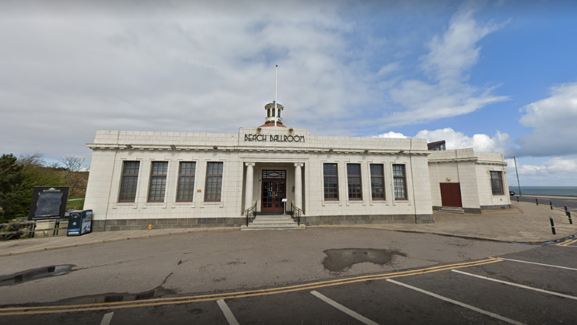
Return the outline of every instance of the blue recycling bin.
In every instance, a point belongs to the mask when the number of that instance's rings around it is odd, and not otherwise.
[[[88,233],[92,232],[93,210],[71,210],[69,213],[69,219],[67,232],[67,236],[79,236]]]

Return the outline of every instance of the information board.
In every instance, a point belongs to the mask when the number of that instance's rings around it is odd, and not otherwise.
[[[54,218],[63,218],[66,210],[67,200],[68,199],[69,187],[35,187],[30,208],[28,219],[32,220]]]

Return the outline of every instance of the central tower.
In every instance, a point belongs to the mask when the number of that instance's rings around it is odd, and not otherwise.
[[[286,127],[282,123],[282,118],[281,113],[284,109],[282,105],[278,103],[278,97],[277,99],[278,89],[278,65],[276,65],[275,72],[275,98],[273,102],[265,105],[265,109],[267,112],[267,116],[265,122],[261,127]]]
[[[275,125],[275,120],[276,122],[276,126],[279,127],[285,127],[282,122],[282,112],[284,108],[280,103],[276,103],[275,101],[272,102],[265,105],[266,115],[266,117],[265,124],[261,125],[261,127],[274,127]]]

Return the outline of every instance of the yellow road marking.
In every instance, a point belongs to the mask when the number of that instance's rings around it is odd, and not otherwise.
[[[385,280],[391,278],[403,277],[443,271],[454,269],[472,267],[499,262],[503,261],[493,257],[486,259],[473,262],[466,262],[407,271],[354,277],[350,278],[315,282],[306,284],[296,285],[274,288],[225,293],[182,297],[177,297],[150,299],[134,301],[103,303],[84,304],[76,305],[17,307],[4,308],[0,309],[0,316],[23,315],[46,314],[87,311],[119,309],[144,307],[177,304],[182,304],[209,301],[215,301],[221,299],[234,299],[277,294],[316,289],[326,287],[335,286],[367,281]]]
[[[141,303],[149,301],[155,301],[178,300],[187,299],[193,297],[197,298],[216,297],[220,297],[224,295],[237,294],[237,295],[244,294],[273,291],[290,288],[308,287],[314,285],[321,285],[331,283],[340,283],[358,279],[364,280],[370,280],[391,274],[400,275],[414,275],[412,273],[440,269],[453,268],[462,266],[467,267],[475,266],[478,264],[485,264],[485,262],[495,260],[502,261],[493,257],[483,260],[468,262],[464,262],[418,269],[392,273],[379,274],[360,276],[342,279],[328,280],[303,284],[274,288],[252,290],[228,293],[211,294],[194,296],[169,297],[167,298],[154,298],[135,301],[108,302],[72,305],[63,305],[68,308],[73,307],[81,307],[89,305],[115,305]],[[63,306],[40,306],[36,307],[13,307],[0,309],[0,311],[9,310],[49,309],[60,308]]]
[[[471,262],[465,262],[419,269],[415,270],[411,270],[393,273],[378,274],[353,277],[349,278],[323,281],[297,285],[274,288],[253,290],[228,293],[211,294],[194,296],[188,296],[161,298],[154,298],[135,301],[108,302],[72,305],[54,306],[20,307],[13,307],[0,309],[0,311],[11,310],[49,309],[55,309],[64,307],[68,308],[100,305],[107,305],[105,306],[145,303],[149,301],[170,301],[187,299],[192,298],[205,298],[214,297],[216,298],[228,295],[234,294],[238,295],[281,290],[281,289],[300,288],[304,287],[303,290],[310,286],[334,283],[338,284],[358,279],[362,281],[366,281],[370,280],[391,274],[395,274],[401,276],[405,274],[410,275],[414,275],[412,273],[440,269],[453,268],[461,266],[470,267],[491,260],[495,258],[489,258],[489,259]]]
[[[577,243],[577,238],[570,240],[560,243],[556,244],[558,246],[568,246],[572,244]]]

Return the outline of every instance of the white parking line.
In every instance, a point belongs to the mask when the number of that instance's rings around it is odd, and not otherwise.
[[[527,261],[512,259],[505,258],[501,258],[499,257],[498,259],[506,261],[511,261],[515,262],[531,264],[544,266],[557,268],[570,270],[577,271],[577,268],[573,268],[555,265],[539,263]]]
[[[500,280],[487,277],[469,273],[460,271],[458,270],[451,270],[454,272],[461,274],[479,278],[482,279],[500,283],[517,287],[544,293],[561,297],[574,300],[577,300],[577,297],[546,290],[541,289],[523,285],[505,281]]]
[[[386,281],[417,291],[444,301],[449,302],[462,307],[500,320],[506,322],[510,324],[519,325],[525,325],[525,324],[508,318],[476,307],[454,300],[431,292],[409,285],[391,279],[387,279]]]
[[[227,320],[230,325],[239,325],[239,324],[228,306],[227,305],[223,299],[221,299],[216,301],[221,310],[225,316]]]
[[[352,317],[365,324],[370,325],[379,325],[379,324],[361,315],[342,305],[332,300],[321,294],[316,291],[311,291],[311,295],[312,294],[332,306],[338,309]]]
[[[112,312],[105,314],[100,324],[101,325],[109,325],[111,320],[114,313],[115,312]]]

